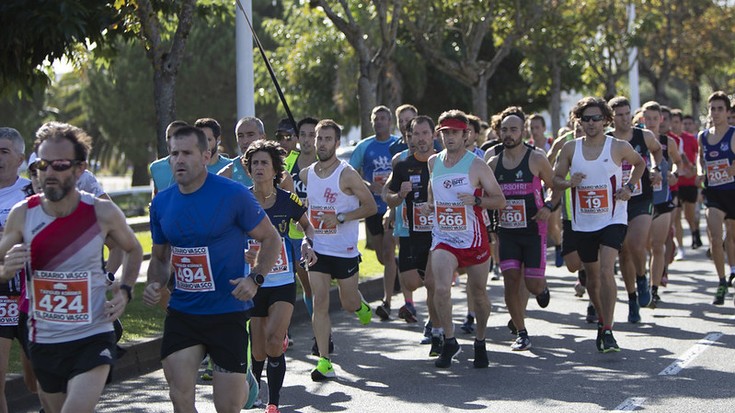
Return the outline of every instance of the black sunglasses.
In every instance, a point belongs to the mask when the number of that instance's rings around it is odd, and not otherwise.
[[[60,171],[65,171],[76,165],[77,165],[83,162],[77,160],[59,159],[50,161],[42,159],[38,159],[34,165],[36,169],[42,171],[46,171],[50,167],[55,171],[62,172]]]
[[[596,115],[585,115],[581,116],[580,120],[583,122],[595,121],[596,122],[602,121],[605,119],[604,115],[600,114]]]

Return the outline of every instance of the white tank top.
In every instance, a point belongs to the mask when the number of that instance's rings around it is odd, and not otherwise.
[[[313,249],[320,254],[346,258],[352,258],[359,255],[357,244],[359,232],[359,220],[354,220],[347,221],[343,224],[338,224],[334,227],[327,227],[317,218],[323,215],[345,213],[355,210],[360,206],[359,199],[354,195],[348,195],[340,190],[340,178],[342,171],[346,168],[352,168],[347,163],[341,161],[331,175],[325,178],[320,178],[315,171],[316,163],[308,167],[307,180],[307,194],[309,218],[315,233]]]
[[[459,162],[450,168],[445,167],[446,150],[439,153],[435,161],[430,178],[433,192],[435,211],[435,219],[432,234],[432,249],[441,242],[458,249],[482,247],[483,234],[486,238],[486,232],[481,208],[475,206],[465,205],[459,200],[458,193],[470,193],[476,196],[482,196],[482,189],[471,186],[469,176],[470,168],[476,156],[471,152],[467,151]]]
[[[37,343],[58,343],[76,340],[98,334],[113,331],[112,322],[104,320],[104,304],[106,300],[107,279],[102,267],[104,238],[95,213],[94,196],[81,191],[81,199],[76,209],[69,216],[58,218],[52,217],[45,213],[41,205],[41,198],[37,195],[29,198],[24,230],[24,241],[31,244],[29,295],[29,339]]]
[[[576,139],[574,152],[570,169],[570,175],[580,172],[587,176],[577,187],[573,188],[571,195],[573,204],[572,227],[574,231],[585,232],[593,232],[613,224],[627,224],[627,201],[615,200],[614,194],[622,185],[622,167],[614,162],[611,153],[611,146],[614,138],[607,136],[602,150],[598,158],[593,160],[586,160],[583,155],[583,138]]]

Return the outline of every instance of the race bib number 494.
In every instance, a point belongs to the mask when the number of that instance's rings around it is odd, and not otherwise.
[[[173,267],[175,278],[175,288],[182,291],[191,292],[200,292],[215,291],[215,287],[210,262],[208,247],[195,247],[191,248],[171,247],[171,263]]]
[[[0,296],[0,326],[14,326],[18,324],[19,316],[19,309],[18,302],[21,296]]]
[[[92,322],[91,307],[91,286],[90,273],[85,271],[77,272],[67,272],[35,271],[31,279],[33,303],[33,317],[47,322],[61,324],[88,324]]]

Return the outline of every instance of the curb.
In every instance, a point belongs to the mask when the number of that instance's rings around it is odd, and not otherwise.
[[[118,382],[152,372],[161,368],[160,355],[161,335],[155,337],[127,343],[121,346],[127,353],[115,363],[113,371],[112,382]],[[7,374],[5,385],[5,392],[9,408],[34,402],[36,395],[27,390],[21,373]],[[383,295],[383,276],[378,276],[359,283],[359,289],[366,301],[371,302],[381,299]],[[303,299],[300,295],[296,300],[294,313],[291,320],[291,325],[310,322],[308,315],[303,309]],[[334,286],[330,292],[330,312],[342,311],[339,299],[338,289]]]

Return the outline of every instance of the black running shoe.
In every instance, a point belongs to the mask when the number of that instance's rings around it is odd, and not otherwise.
[[[489,366],[489,362],[486,348],[486,344],[484,340],[480,342],[480,341],[475,340],[474,345],[474,355],[473,366],[476,368],[486,368]]]
[[[468,334],[470,334],[474,333],[474,325],[473,327],[474,321],[475,321],[473,316],[469,314],[468,314],[465,319],[463,323],[460,327],[460,329],[464,332]]]
[[[315,356],[320,356],[317,344],[315,338],[312,338],[313,342],[314,342],[311,350],[311,354]],[[330,333],[329,340],[329,354],[332,354],[334,351],[334,343],[333,343],[331,334]]]
[[[619,352],[620,349],[613,335],[612,330],[604,330],[602,334],[602,353],[615,352]]]
[[[590,302],[587,308],[586,322],[592,324],[590,323],[594,323],[598,322],[598,317],[596,311],[594,307]]]
[[[713,305],[723,305],[725,297],[728,291],[728,286],[725,284],[720,284],[717,289],[717,290],[714,301],[713,300]]]
[[[460,353],[461,348],[456,339],[457,338],[451,338],[453,339],[444,340],[444,345],[441,353],[435,361],[435,366],[439,368],[447,368],[451,366],[452,359]]]
[[[383,302],[382,304],[377,306],[375,310],[375,314],[378,315],[381,320],[382,321],[386,321],[390,320],[390,313],[391,311],[390,306]]]
[[[728,286],[731,287],[733,286],[733,280],[735,280],[735,272],[731,272],[729,276],[728,282]]]
[[[550,299],[550,293],[547,285],[544,289],[540,294],[536,296],[536,300],[538,304],[541,308],[545,308],[549,305]]]
[[[596,347],[598,351],[599,352],[603,352],[603,326],[602,324],[598,322],[597,325],[597,334],[595,342]]]
[[[513,335],[517,335],[518,332],[511,318],[508,323],[507,326],[509,329],[511,334]]]
[[[436,335],[431,337],[431,346],[429,354],[429,357],[435,357],[439,356],[442,352],[443,347],[444,343],[443,341],[443,337],[439,335]]]
[[[431,340],[432,336],[431,333],[432,327],[431,320],[430,320],[425,324],[424,329],[423,336],[420,342],[421,345],[431,344]]]

